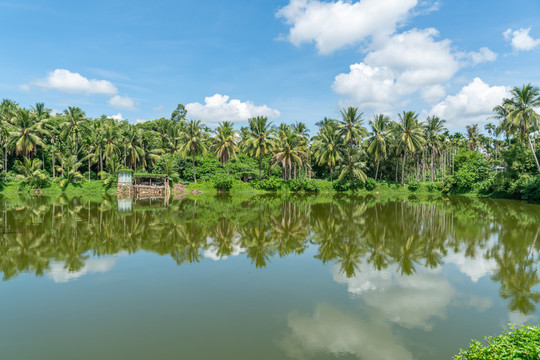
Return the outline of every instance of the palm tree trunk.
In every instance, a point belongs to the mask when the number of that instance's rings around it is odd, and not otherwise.
[[[99,158],[100,156],[100,172],[103,171],[103,161],[102,150],[100,146]]]
[[[404,172],[406,159],[407,155],[407,151],[405,150],[402,163],[402,169],[401,180],[401,184],[404,185]]]
[[[399,160],[396,156],[396,163],[395,170],[396,168],[395,175],[395,181],[397,184],[398,180],[398,176],[399,164]]]
[[[375,180],[376,181],[377,181],[378,173],[379,169],[380,157],[377,161],[376,167]]]
[[[331,183],[333,180],[333,166],[330,166],[330,171]]]
[[[229,175],[229,169],[228,160],[226,163],[226,170],[228,177]]]
[[[532,144],[530,135],[529,134],[528,139],[529,145],[531,149],[533,155],[537,166],[538,171],[540,174],[540,165],[534,149],[533,144]]]
[[[90,172],[91,168],[90,170],[91,165],[90,160],[90,155],[89,153],[88,160],[88,178],[89,182],[91,180],[90,177]]]
[[[52,168],[53,178],[56,177],[55,168],[55,155],[53,151],[52,154]]]
[[[261,152],[259,155],[259,178],[262,178],[262,171],[261,173],[262,169],[261,171],[262,167],[262,161]]]
[[[193,172],[194,182],[197,183],[195,167],[195,153],[196,152],[192,151],[192,158]]]

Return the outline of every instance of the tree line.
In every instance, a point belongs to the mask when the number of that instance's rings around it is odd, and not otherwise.
[[[40,180],[61,178],[64,183],[115,175],[123,167],[139,172],[161,172],[188,181],[198,181],[198,168],[207,158],[220,160],[219,170],[215,165],[213,171],[230,174],[230,163],[241,163],[232,175],[245,180],[279,175],[285,180],[314,177],[331,180],[353,180],[365,182],[367,178],[405,183],[413,181],[426,182],[443,181],[456,173],[456,155],[465,150],[481,155],[488,170],[504,164],[501,154],[514,144],[520,145],[522,149],[529,148],[538,173],[540,169],[537,154],[537,140],[533,134],[539,130],[540,89],[528,84],[513,89],[510,97],[494,109],[493,118],[498,124],[488,123],[484,128],[488,135],[482,134],[478,124],[467,125],[465,133],[450,133],[446,127],[446,121],[436,116],[428,116],[423,122],[415,111],[403,111],[394,121],[384,114],[377,114],[368,120],[358,108],[350,107],[341,110],[339,119],[326,118],[316,123],[317,133],[312,136],[306,124],[299,122],[289,125],[282,123],[278,125],[261,116],[249,119],[248,124],[235,131],[233,122],[223,121],[213,130],[198,120],[188,119],[186,109],[181,105],[167,118],[133,124],[103,116],[90,120],[79,107],[68,107],[63,113],[52,115],[42,102],[28,109],[19,106],[12,100],[4,99],[0,105],[0,142],[4,180],[19,177],[32,180],[38,185]],[[190,173],[178,171],[190,163]]]

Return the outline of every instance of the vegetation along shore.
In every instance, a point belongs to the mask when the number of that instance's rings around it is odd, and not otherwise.
[[[342,109],[340,119],[325,118],[317,123],[317,132],[312,137],[305,123],[274,124],[264,117],[252,117],[246,125],[235,131],[232,123],[223,121],[214,130],[197,120],[189,120],[184,106],[180,104],[170,117],[134,124],[105,117],[89,119],[79,107],[69,107],[61,114],[53,114],[40,102],[28,110],[5,98],[0,105],[0,141],[2,161],[2,193],[114,193],[118,171],[126,168],[139,173],[166,174],[175,183],[192,183],[187,188],[210,191],[357,192],[436,192],[522,199],[540,201],[539,128],[540,89],[529,84],[513,89],[510,97],[493,109],[492,121],[482,128],[477,124],[467,125],[465,133],[450,133],[445,126],[445,120],[431,115],[422,120],[417,112],[404,111],[394,119],[382,114],[366,119],[360,109],[352,107]]]

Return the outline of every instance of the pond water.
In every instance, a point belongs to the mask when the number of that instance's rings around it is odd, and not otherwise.
[[[54,199],[0,200],[0,302],[0,358],[29,360],[98,359],[354,359],[376,360],[449,359],[472,339],[499,333],[511,322],[538,322],[540,293],[537,265],[540,246],[540,206],[523,202],[456,198],[389,200],[355,197],[280,197],[265,196],[248,199],[227,198],[138,201],[112,199],[97,203],[78,199]]]

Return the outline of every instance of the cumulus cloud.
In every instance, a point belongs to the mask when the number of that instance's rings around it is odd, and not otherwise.
[[[116,257],[107,257],[103,258],[88,259],[81,270],[73,272],[70,272],[62,262],[53,262],[47,272],[46,276],[52,279],[56,283],[63,283],[75,280],[87,274],[98,273],[104,273],[110,271],[115,266],[117,259]]]
[[[208,124],[216,124],[223,121],[240,122],[246,122],[250,117],[261,116],[265,116],[271,118],[276,118],[280,116],[280,112],[265,105],[258,106],[249,101],[243,102],[236,99],[231,99],[226,95],[217,94],[205,98],[205,103],[203,104],[197,102],[188,104],[185,106],[190,117],[199,119]]]
[[[133,99],[130,98],[125,96],[115,95],[110,99],[108,103],[112,106],[116,108],[131,109],[135,108],[134,107],[134,103]]]
[[[120,121],[124,120],[123,119],[122,113],[119,113],[114,115],[108,116],[108,117],[115,120]]]
[[[433,102],[444,96],[444,89],[440,84],[451,79],[459,69],[459,63],[451,48],[451,42],[447,39],[438,41],[434,38],[439,35],[437,30],[431,28],[422,30],[414,29],[391,37],[377,49],[369,52],[362,63],[350,65],[350,72],[336,76],[333,86],[334,91],[351,99],[354,103],[380,111],[392,106],[395,101],[403,96],[408,95],[420,90],[424,90],[423,97]]]
[[[287,24],[291,26],[287,39],[296,46],[305,43],[315,42],[317,48],[321,54],[329,54],[340,48],[357,43],[367,38],[388,36],[395,32],[396,25],[407,18],[411,11],[417,4],[418,0],[361,0],[356,2],[340,0],[336,2],[327,2],[315,0],[291,0],[289,4],[278,11],[277,16],[284,19]]]
[[[473,64],[478,64],[486,62],[492,62],[496,60],[497,58],[497,54],[488,48],[486,47],[481,47],[478,52],[469,52],[466,57],[469,57]]]
[[[475,78],[472,82],[465,86],[455,95],[448,95],[445,99],[434,106],[431,110],[432,114],[447,120],[449,127],[462,127],[468,124],[487,122],[492,113],[492,109],[496,106],[501,104],[503,99],[509,96],[508,89],[503,86],[490,86],[482,81],[480,78]]]
[[[508,41],[510,41],[511,45],[515,51],[528,51],[533,49],[540,45],[540,39],[536,39],[530,36],[531,27],[527,28],[521,28],[518,30],[513,31],[512,29],[507,29],[503,34],[504,38]]]
[[[99,94],[113,95],[117,93],[117,88],[110,82],[106,80],[88,79],[80,74],[79,73],[75,73],[65,69],[57,69],[49,73],[46,78],[35,82],[29,85],[34,85],[45,88],[55,89],[63,92],[70,93]]]

